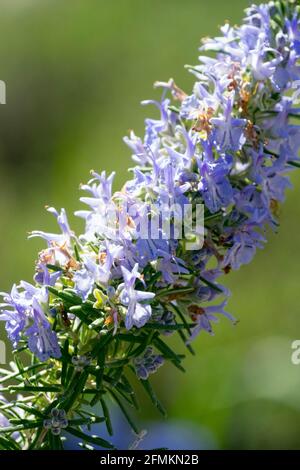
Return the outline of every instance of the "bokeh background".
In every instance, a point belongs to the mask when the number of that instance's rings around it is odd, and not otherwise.
[[[24,279],[31,280],[36,252],[44,245],[38,240],[26,240],[26,233],[32,229],[55,230],[55,223],[43,209],[46,204],[67,208],[73,228],[80,229],[82,223],[71,215],[79,206],[79,183],[89,179],[89,169],[117,171],[116,189],[126,180],[131,153],[121,141],[130,128],[142,135],[144,118],[155,111],[138,105],[141,100],[158,96],[151,86],[155,80],[166,80],[172,76],[185,91],[191,90],[193,79],[182,66],[187,63],[196,63],[200,37],[217,34],[219,26],[226,20],[238,24],[248,3],[244,0],[113,0],[0,0],[0,78],[7,84],[7,104],[0,107],[0,290],[9,290],[12,283]],[[170,414],[165,423],[141,394],[142,410],[139,417],[142,427],[149,429],[149,446],[166,445],[171,448],[210,448],[233,449],[270,448],[300,448],[300,367],[291,363],[291,341],[300,338],[300,172],[292,175],[294,190],[289,191],[286,204],[281,208],[281,227],[278,234],[270,234],[270,240],[265,250],[258,253],[254,262],[227,277],[225,281],[233,294],[227,309],[241,321],[235,328],[225,320],[215,327],[216,337],[201,334],[194,345],[198,356],[186,358],[186,371],[184,375],[171,366],[160,369],[153,382]],[[120,423],[119,444],[126,447],[124,425]],[[3,324],[0,333],[4,338]]]

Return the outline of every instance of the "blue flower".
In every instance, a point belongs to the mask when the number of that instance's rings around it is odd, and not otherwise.
[[[291,20],[287,19],[286,22],[286,26],[290,42],[295,53],[299,56],[300,54],[300,26],[299,19],[297,14],[296,12]]]
[[[240,217],[241,214],[247,217],[248,223],[260,226],[262,224],[270,219],[270,201],[266,195],[261,191],[259,193],[254,185],[248,185],[240,191],[235,192],[234,197],[235,204],[235,208],[233,216]]]
[[[169,115],[168,108],[170,101],[169,99],[163,99],[161,103],[153,100],[146,100],[142,101],[142,105],[154,104],[160,111],[161,115],[160,119],[156,120],[157,119],[151,119],[147,118],[145,121],[146,126],[145,135],[145,144],[151,146],[155,140],[159,139],[159,134],[165,130],[167,130],[168,124],[168,119]]]
[[[201,179],[198,188],[206,205],[211,213],[215,213],[223,207],[227,206],[232,202],[233,196],[233,191],[230,183],[227,177],[229,170],[229,165],[220,158],[218,161],[214,162],[205,161],[201,163],[200,169]]]
[[[219,320],[216,316],[216,314],[220,314],[226,317],[234,323],[237,323],[233,316],[224,310],[224,308],[226,305],[226,301],[223,301],[221,304],[212,306],[204,307],[191,306],[188,308],[191,315],[192,319],[197,325],[192,329],[192,333],[189,339],[189,343],[192,340],[203,330],[210,334],[210,335],[214,335],[212,327],[211,322],[217,323]]]
[[[61,358],[61,351],[58,342],[56,333],[52,329],[50,324],[46,317],[42,307],[39,301],[34,297],[32,304],[32,315],[33,323],[26,331],[26,335],[28,338],[28,344],[29,348],[33,354],[37,356],[40,361],[45,361],[51,357],[56,358]]]
[[[41,261],[39,261],[36,266],[36,270],[34,278],[35,282],[41,285],[50,286],[54,286],[55,284],[61,276],[62,275],[62,271],[50,272],[50,271],[45,264]]]
[[[93,178],[85,185],[81,185],[81,189],[88,192],[92,195],[88,197],[81,197],[80,201],[89,206],[91,210],[80,210],[75,212],[75,215],[84,219],[86,223],[85,232],[81,238],[85,241],[95,241],[95,234],[103,234],[109,225],[108,220],[111,211],[115,209],[111,201],[113,180],[115,175],[114,171],[107,178],[105,170],[100,175],[93,171],[91,171]]]
[[[168,285],[176,283],[180,276],[180,274],[188,274],[189,272],[185,266],[185,262],[181,259],[165,252],[159,250],[158,253],[157,269],[162,275],[162,279],[163,283]]]
[[[232,247],[228,250],[223,261],[223,266],[229,266],[235,270],[239,269],[241,265],[250,263],[255,255],[257,248],[263,248],[263,245],[266,240],[256,229],[255,231],[255,226],[246,225],[234,233],[233,237],[233,243]]]
[[[65,210],[63,208],[59,214],[56,209],[50,206],[47,210],[56,217],[59,226],[61,230],[61,234],[48,233],[41,231],[33,231],[29,236],[30,238],[35,237],[40,237],[45,239],[50,245],[54,243],[62,246],[65,245],[69,245],[71,239],[74,235],[70,228]]]
[[[137,374],[140,379],[146,380],[149,376],[151,374],[155,373],[159,367],[163,365],[164,361],[163,356],[155,354],[152,347],[148,347],[143,355],[137,357],[133,360],[133,364],[135,368]]]
[[[1,310],[0,319],[1,320],[6,322],[6,329],[8,336],[12,343],[15,348],[17,347],[18,343],[21,338],[21,335],[28,323],[28,315],[31,303],[31,299],[26,298],[25,292],[19,292],[17,287],[15,284],[12,288],[11,294],[1,293],[4,299],[4,303],[0,305]]]
[[[141,303],[143,302],[151,300],[155,297],[155,293],[136,290],[134,288],[136,280],[141,277],[138,271],[138,264],[135,265],[131,272],[122,266],[122,272],[124,280],[124,283],[120,284],[119,291],[120,302],[127,307],[125,322],[126,329],[130,329],[134,326],[140,328],[148,321],[151,316],[152,310],[149,304]]]
[[[44,311],[48,305],[48,293],[46,287],[37,288],[26,282],[22,281],[19,287],[14,286],[10,294],[2,294],[4,298],[5,303],[0,306],[2,311],[0,319],[6,321],[6,329],[9,337],[15,347],[17,347],[19,341],[23,335],[27,336],[29,349],[42,361],[46,360],[50,357],[59,358],[61,354],[56,334],[52,329]],[[3,309],[3,306],[13,310]]]
[[[111,276],[111,272],[113,264],[114,259],[113,254],[110,250],[107,243],[106,250],[101,252],[98,257],[99,261],[98,264],[92,257],[87,255],[83,256],[83,267],[80,269],[75,271],[73,278],[75,285],[75,291],[85,300],[92,291],[96,283],[100,284],[103,286],[107,286]]]
[[[216,144],[223,153],[229,150],[234,152],[240,149],[244,144],[246,140],[244,132],[245,127],[247,122],[246,119],[235,118],[232,116],[233,100],[233,96],[230,96],[225,104],[224,116],[216,117],[211,118],[210,121],[213,126],[213,139],[215,140]]]

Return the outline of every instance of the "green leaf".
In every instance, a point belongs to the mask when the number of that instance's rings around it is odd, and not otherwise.
[[[44,414],[43,413],[32,406],[28,406],[25,404],[19,401],[14,405],[18,408],[20,408],[22,409],[28,413],[36,416],[43,419],[44,418]]]
[[[43,420],[29,421],[24,420],[23,424],[17,425],[16,426],[0,427],[0,434],[11,433],[28,429],[32,429],[37,428],[43,424]]]
[[[300,119],[300,114],[294,113],[289,113],[288,116],[295,119]]]
[[[149,290],[151,291],[152,288],[158,279],[160,279],[162,274],[159,270],[158,272],[154,272],[156,273],[152,276],[147,284]]]
[[[63,450],[63,446],[62,441],[60,435],[53,435],[51,431],[48,431],[48,438],[49,446],[51,450]]]
[[[100,401],[105,419],[106,427],[109,434],[111,436],[113,435],[113,431],[112,424],[109,412],[109,410],[105,401],[104,398],[100,398]]]
[[[81,260],[81,259],[78,246],[77,243],[74,243],[74,249],[76,261],[80,262]]]
[[[104,372],[105,361],[106,351],[107,350],[106,347],[103,347],[99,352],[97,359],[97,367],[98,369],[96,373],[96,386],[97,390],[100,390],[102,385],[102,381]]]
[[[121,379],[123,381],[121,382],[124,387],[126,387],[127,391],[127,393],[134,395],[132,394],[134,394],[134,390],[129,381],[125,375],[123,375]]]
[[[39,364],[34,364],[23,368],[16,372],[10,373],[9,373],[4,377],[0,379],[0,384],[6,382],[4,381],[10,380],[19,376],[22,376],[26,374],[31,371],[41,367],[46,369],[52,367],[52,365],[50,366],[44,363],[37,363]]]
[[[212,220],[218,219],[221,215],[223,218],[223,213],[224,212],[220,211],[213,214],[207,215],[204,216],[204,222],[208,222]]]
[[[197,276],[202,282],[216,291],[224,294],[224,291],[219,287],[215,284],[210,281],[209,281],[198,273]]]
[[[180,364],[181,361],[178,355],[167,345],[159,338],[155,338],[153,342],[157,349],[163,354],[166,359],[170,359],[173,364],[180,370],[185,373],[185,369]]]
[[[97,436],[93,435],[92,436],[88,435],[81,431],[76,429],[69,426],[66,429],[67,432],[81,439],[85,442],[86,442],[105,448],[110,449],[114,449],[113,445],[107,441]]]
[[[288,164],[297,168],[300,168],[300,162],[296,161],[288,160],[287,162]]]
[[[21,450],[18,444],[12,439],[7,436],[1,436],[0,434],[0,449],[3,450]]]
[[[118,359],[110,360],[105,363],[105,367],[114,368],[118,368],[122,367],[127,364],[128,364],[129,360],[128,358],[123,358],[125,359]]]
[[[187,326],[191,327],[195,326],[192,324],[188,325],[183,323],[184,324],[175,323],[177,324],[165,325],[157,323],[146,323],[143,328],[146,329],[151,329],[167,331],[173,331],[185,329],[187,328]]]
[[[116,387],[119,392],[120,390],[121,385],[122,387],[127,389],[127,392],[126,392],[129,396],[131,403],[132,406],[138,410],[140,409],[140,407],[137,400],[136,395],[129,381],[125,375],[122,375],[121,380]]]
[[[185,316],[177,306],[172,303],[170,303],[169,306],[171,308],[177,313],[181,320],[184,324],[189,334],[191,334],[191,329],[193,326],[194,325],[189,325]]]
[[[93,358],[98,357],[99,354],[102,349],[104,348],[112,341],[113,337],[111,333],[106,334],[108,335],[103,336],[98,340],[97,341],[92,351],[91,350],[91,355]]]
[[[184,331],[178,330],[178,333],[181,339],[185,346],[192,355],[195,355],[195,352],[191,345],[187,342],[187,339],[184,333],[182,332]]]
[[[128,388],[124,383],[120,382],[118,384],[119,391],[120,390],[126,394],[130,394],[131,393],[131,389]],[[113,387],[115,387],[115,379],[111,377],[110,376],[105,374],[103,377],[104,381],[106,382]]]
[[[64,343],[62,350],[62,363],[61,378],[61,382],[62,386],[65,386],[68,367],[70,361],[69,350],[69,339],[67,338]]]
[[[102,327],[105,320],[104,317],[99,317],[101,318],[98,318],[91,323],[90,322],[89,328],[92,329],[96,329],[101,330]]]
[[[144,342],[144,338],[142,335],[138,336],[135,336],[131,334],[123,333],[121,333],[117,336],[123,341],[124,341],[132,343],[140,343]]]
[[[7,390],[10,391],[22,391],[41,392],[61,392],[61,390],[60,386],[54,386],[56,385],[50,386],[35,386],[23,385],[19,385],[17,386],[11,386],[7,387]]]
[[[133,400],[132,399],[132,394],[128,394],[127,392],[123,392],[125,391],[119,386],[123,384],[117,384],[115,387],[115,389],[121,396],[130,406],[130,407],[134,407],[134,408],[138,409],[137,402]]]
[[[72,305],[68,310],[77,317],[84,323],[89,326],[92,322],[92,320],[88,318],[85,312],[83,311],[82,306],[83,305]]]
[[[78,374],[75,374],[74,378],[69,389],[68,390],[66,394],[68,398],[62,404],[61,408],[63,408],[66,412],[67,413],[72,407],[75,402],[79,396],[83,391],[85,385],[89,375],[89,373],[86,369]]]
[[[92,417],[80,418],[73,419],[68,421],[68,424],[72,426],[87,425],[91,425],[105,421],[105,417],[101,417],[93,416]]]
[[[176,107],[172,105],[167,107],[169,108],[168,109],[173,112],[177,114],[179,114],[180,111],[179,108]]]
[[[78,443],[79,447],[80,447],[85,450],[92,451],[96,449],[92,446],[92,445],[80,442]]]
[[[48,286],[48,290],[55,296],[63,300],[64,300],[72,305],[78,305],[82,303],[82,301],[81,297],[80,297],[74,293],[69,291],[65,292],[65,290],[60,291],[57,289],[51,286]]]
[[[142,335],[140,336],[144,339],[143,340],[140,345],[130,352],[127,356],[128,358],[135,357],[136,357],[142,354],[151,343],[156,333],[157,332],[153,331],[149,333],[151,334]]]
[[[94,396],[90,402],[89,405],[93,408],[100,400],[103,392],[98,391],[100,392],[97,393],[97,391],[94,395]]]
[[[178,296],[178,297],[187,295],[192,293],[195,292],[195,288],[193,287],[187,287],[185,288],[165,289],[164,289],[160,291],[156,294],[155,299],[158,298],[169,296]]]
[[[51,270],[56,272],[63,271],[63,268],[59,267],[61,266],[51,264],[47,264],[46,267]]]
[[[139,430],[132,419],[126,408],[119,397],[117,395],[113,390],[109,389],[108,390],[109,392],[112,396],[118,405],[124,416],[131,427],[136,434],[139,434]]]
[[[146,380],[140,379],[140,381],[146,392],[150,398],[155,407],[156,407],[161,414],[165,417],[167,416],[167,413],[165,409],[158,399],[149,381],[150,380]]]

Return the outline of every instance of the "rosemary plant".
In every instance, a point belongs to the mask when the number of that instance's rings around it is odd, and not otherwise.
[[[172,81],[155,83],[163,90],[161,102],[148,101],[143,104],[154,104],[160,112],[158,119],[146,119],[145,137],[141,139],[132,132],[125,140],[133,154],[132,177],[119,192],[112,192],[113,175],[92,173],[92,179],[81,188],[89,194],[80,200],[89,207],[76,213],[85,220],[85,231],[79,236],[71,230],[64,210],[48,209],[57,219],[61,232],[57,234],[35,231],[30,235],[42,237],[48,246],[38,255],[33,284],[22,281],[2,297],[0,320],[6,321],[6,330],[13,347],[14,361],[9,368],[0,370],[0,450],[63,449],[67,436],[74,435],[85,449],[114,447],[101,436],[101,424],[113,436],[110,409],[112,401],[118,406],[137,435],[139,431],[131,416],[130,408],[138,408],[134,387],[137,378],[154,406],[165,416],[165,411],[150,384],[149,378],[166,361],[183,371],[183,355],[172,349],[168,341],[169,335],[178,334],[187,350],[192,353],[191,340],[202,330],[212,334],[212,325],[220,314],[235,322],[225,308],[229,291],[217,281],[219,277],[251,261],[257,249],[264,246],[266,227],[278,228],[278,208],[290,183],[287,173],[299,166],[300,129],[296,122],[300,114],[297,102],[300,74],[300,8],[296,1],[274,1],[248,8],[241,27],[222,26],[220,37],[204,40],[198,65],[186,67],[197,77],[191,95],[184,92]],[[204,226],[197,231],[191,230],[197,215],[197,206],[204,210]],[[192,225],[184,224],[178,213],[186,206],[191,208]],[[154,212],[158,236],[153,237],[150,224]],[[179,221],[184,228],[181,238],[175,235]],[[146,221],[146,236],[141,235],[142,222]],[[204,51],[212,51],[214,56],[204,56]],[[169,234],[165,229],[165,220],[169,222]]]

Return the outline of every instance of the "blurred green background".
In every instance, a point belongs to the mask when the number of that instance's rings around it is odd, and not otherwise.
[[[22,278],[31,280],[37,250],[44,245],[38,240],[26,241],[26,232],[32,229],[55,230],[55,222],[43,209],[46,204],[67,208],[73,228],[80,229],[81,222],[71,215],[79,206],[79,183],[88,180],[90,169],[117,170],[116,189],[126,180],[131,154],[121,140],[130,128],[142,135],[144,117],[156,111],[139,106],[140,100],[159,96],[152,88],[153,81],[175,78],[178,85],[187,91],[191,90],[193,79],[184,69],[184,63],[196,63],[200,37],[217,34],[219,25],[228,19],[232,23],[238,23],[248,2],[243,0],[148,0],[69,0],[1,0],[0,33],[0,78],[7,84],[7,105],[0,105],[0,290],[7,290]],[[295,189],[288,193],[287,201],[281,211],[281,226],[279,234],[270,234],[270,240],[265,250],[259,253],[252,264],[227,277],[225,281],[233,293],[228,310],[241,321],[235,328],[225,320],[215,327],[216,336],[201,335],[195,343],[197,357],[187,357],[185,375],[170,367],[161,368],[154,381],[169,412],[169,424],[181,422],[194,428],[194,437],[201,442],[203,429],[211,435],[210,446],[227,449],[248,448],[300,448],[300,367],[291,364],[291,341],[300,338],[300,204],[300,174],[295,172],[292,177]],[[144,420],[160,419],[145,400],[142,415]]]

